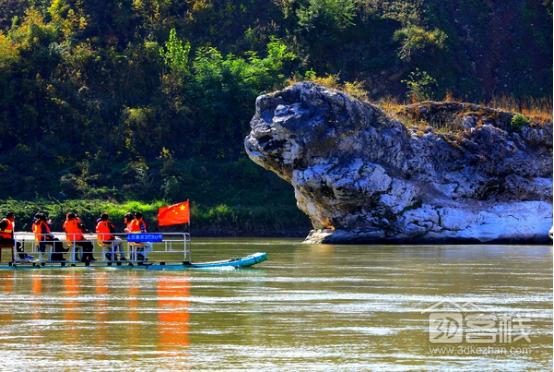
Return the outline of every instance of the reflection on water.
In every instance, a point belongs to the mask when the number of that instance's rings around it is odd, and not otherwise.
[[[42,279],[41,275],[37,273],[38,274],[35,274],[31,275],[32,285],[32,293],[37,296],[41,294],[42,290]]]
[[[76,299],[80,292],[80,272],[75,272],[63,276],[63,300],[62,298],[63,306],[63,319],[66,326],[64,332],[62,332],[62,338],[65,344],[78,342],[79,336],[79,329],[83,324],[76,322],[80,320],[79,314],[79,305]]]
[[[204,369],[233,368],[256,369],[388,370],[417,369],[497,370],[552,369],[552,250],[546,246],[357,246],[303,245],[288,240],[213,240],[195,241],[195,260],[240,256],[257,251],[268,251],[271,259],[253,270],[164,272],[130,270],[73,268],[27,271],[0,271],[0,356],[4,369],[154,369]],[[481,355],[434,354],[428,339],[428,317],[423,311],[439,301],[470,302],[488,310],[525,316],[531,320],[531,343],[516,346],[530,346],[530,354]]]
[[[127,325],[125,328],[128,344],[132,347],[139,344],[138,338],[141,327],[139,321],[139,312],[138,312],[140,292],[139,281],[136,273],[131,271],[128,274],[127,288],[123,288],[121,289],[128,293],[128,299],[119,312],[119,315],[127,316],[127,323],[122,323]]]
[[[189,324],[188,299],[189,295],[189,282],[185,275],[183,278],[167,277],[160,277],[157,282],[158,312],[158,322],[159,340],[158,345],[161,350],[168,350],[182,348],[186,348],[189,344],[188,330]]]
[[[8,272],[0,272],[0,279],[3,293],[9,294],[13,292],[14,282],[15,276],[12,272],[6,271]]]
[[[14,277],[14,273],[8,272],[0,272],[0,284],[2,289],[2,293],[9,296],[13,292],[14,282],[13,284]],[[4,325],[9,325],[12,320],[12,313],[8,311],[2,311],[0,314],[0,327]]]
[[[94,285],[95,293],[97,296],[94,307],[95,316],[94,323],[96,325],[95,340],[96,344],[102,345],[107,342],[107,323],[109,319],[108,304],[108,297],[109,293],[108,282],[108,272],[99,272],[95,277]]]

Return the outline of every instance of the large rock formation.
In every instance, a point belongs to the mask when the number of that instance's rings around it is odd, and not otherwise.
[[[283,90],[258,97],[250,133],[245,140],[246,151],[254,162],[274,172],[292,184],[299,208],[309,216],[314,227],[307,239],[308,242],[353,242],[520,241],[546,241],[552,222],[552,123],[515,126],[510,122],[514,114],[471,104],[430,102],[403,107],[393,118],[374,105],[362,102],[347,95],[312,83],[300,83]]]

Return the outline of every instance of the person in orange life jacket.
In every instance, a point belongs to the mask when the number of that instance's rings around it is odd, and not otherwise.
[[[129,226],[130,233],[147,233],[147,225],[143,218],[142,212],[137,212],[134,214],[134,218],[131,222]],[[144,244],[144,248],[142,248],[142,253],[137,254],[137,259],[141,261],[148,261],[147,255],[151,252],[153,247],[152,243],[148,242]]]
[[[119,260],[126,261],[125,253],[121,243],[121,238],[114,236],[115,230],[115,226],[111,222],[107,213],[103,213],[97,221],[96,231],[97,233],[97,239],[98,243],[110,248],[110,252],[106,253],[106,257],[109,261],[116,258],[112,257],[111,248],[113,243],[113,249],[114,257],[119,250]]]
[[[123,221],[125,226],[124,231],[124,232],[129,233],[131,232],[130,227],[131,224],[134,218],[132,213],[127,213],[124,215],[124,219]]]
[[[35,236],[35,242],[38,243],[38,252],[44,253],[46,249],[46,245],[47,245],[46,241],[50,241],[54,238],[51,234],[51,230],[46,220],[46,216],[41,212],[35,214],[32,226],[32,230]]]
[[[72,212],[68,212],[66,215],[66,220],[63,225],[64,230],[66,233],[66,239],[69,243],[73,244],[82,248],[82,252],[81,261],[84,262],[96,261],[92,254],[93,250],[93,246],[91,242],[85,240],[83,233],[85,231],[85,227],[82,224],[80,218],[78,218],[76,214]]]
[[[132,225],[134,218],[133,214],[129,212],[125,214],[123,219],[124,225],[124,232],[128,233],[128,234],[132,233]],[[133,251],[132,247],[137,247],[137,250],[139,245],[133,243],[129,243],[130,253],[132,260],[133,258]]]
[[[0,220],[0,244],[13,247],[15,243],[17,252],[24,252],[20,242],[15,242],[14,236],[15,224],[15,214],[12,212],[8,212],[4,218]],[[32,259],[32,257],[22,253],[19,254],[19,259]],[[12,254],[13,257],[13,251]]]
[[[63,256],[63,252],[67,252],[67,250],[63,248],[63,243],[52,234],[49,221],[47,218],[46,214],[38,212],[35,216],[32,227],[32,230],[35,236],[35,240],[38,244],[38,249],[40,253],[44,253],[46,249],[46,245],[53,245],[53,252],[51,256],[51,261],[65,261]]]

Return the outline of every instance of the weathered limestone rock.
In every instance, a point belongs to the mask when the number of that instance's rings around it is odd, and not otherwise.
[[[377,107],[312,83],[299,83],[284,90],[258,97],[250,133],[245,140],[246,151],[254,162],[274,172],[292,184],[299,208],[309,216],[314,227],[306,242],[350,243],[354,242],[521,241],[546,241],[552,222],[552,123],[512,128],[510,121],[513,114],[472,104],[431,102],[407,106],[397,114],[400,120],[390,117]],[[428,126],[424,131],[415,127],[423,121]]]

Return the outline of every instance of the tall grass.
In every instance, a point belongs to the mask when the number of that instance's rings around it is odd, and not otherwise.
[[[553,109],[552,98],[535,98],[531,97],[519,98],[505,96],[497,97],[490,100],[479,103],[480,105],[509,112],[521,114],[530,119],[531,121],[544,124],[553,120]],[[404,106],[412,103],[400,100],[393,97],[388,96],[380,99],[376,104],[387,113],[393,116]],[[449,90],[442,101],[447,102],[454,102],[463,103],[463,101],[454,97]]]
[[[520,113],[533,121],[543,123],[548,122],[552,122],[553,117],[552,112],[553,107],[552,102],[552,98],[534,98],[532,97],[518,98],[507,96],[493,98],[493,99],[483,104],[492,107],[516,113]]]

